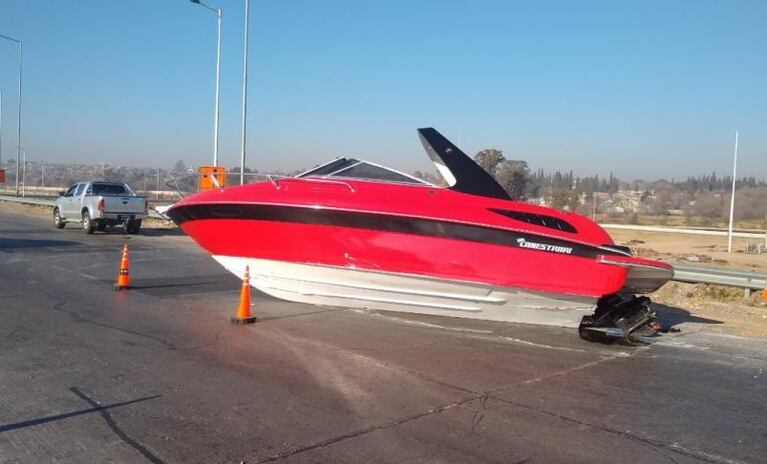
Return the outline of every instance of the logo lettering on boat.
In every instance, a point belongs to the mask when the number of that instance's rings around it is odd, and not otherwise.
[[[543,251],[547,251],[566,254],[572,254],[572,248],[563,246],[552,245],[534,242],[527,241],[523,238],[517,238],[517,242],[520,247],[525,248],[533,249]]]

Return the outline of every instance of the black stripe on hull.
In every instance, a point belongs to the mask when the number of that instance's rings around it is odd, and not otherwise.
[[[188,221],[217,219],[257,220],[354,228],[461,240],[530,249],[545,252],[591,258],[601,255],[625,255],[616,251],[533,234],[482,226],[388,214],[289,206],[250,204],[198,204],[173,207],[167,214],[179,226]]]

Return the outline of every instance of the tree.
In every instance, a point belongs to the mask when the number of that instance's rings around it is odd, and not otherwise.
[[[617,193],[619,186],[619,180],[615,177],[614,177],[612,171],[609,176],[609,179],[607,183],[607,192],[612,194]]]
[[[187,169],[187,168],[183,160],[178,160],[174,165],[173,170],[174,172],[179,173],[185,173]]]
[[[526,199],[527,189],[527,184],[529,176],[529,171],[527,163],[522,160],[503,160],[498,166],[496,172],[495,177],[498,182],[506,191],[512,199],[521,200]]]
[[[493,149],[486,149],[479,151],[475,156],[473,160],[487,172],[492,175],[495,175],[499,166],[505,159],[501,150]]]
[[[648,201],[648,209],[650,214],[659,215],[663,215],[668,213],[668,210],[673,208],[672,199],[676,190],[671,187],[664,187],[656,189],[655,196]]]
[[[570,211],[576,211],[580,205],[580,195],[577,191],[570,189],[556,189],[550,192],[550,202],[552,207],[562,210],[566,209]]]
[[[694,215],[709,218],[715,218],[722,217],[724,209],[724,203],[722,195],[706,192],[698,195],[692,205],[689,205],[686,211],[690,215]]]

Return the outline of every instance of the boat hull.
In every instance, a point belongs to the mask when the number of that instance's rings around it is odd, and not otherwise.
[[[531,248],[531,244],[541,245],[550,243],[545,237],[534,237],[516,232],[489,228],[478,228],[477,239],[469,240],[461,236],[437,236],[424,234],[422,230],[405,231],[386,229],[391,222],[402,221],[409,225],[416,224],[414,219],[381,215],[382,227],[374,228],[275,220],[249,219],[203,219],[184,222],[181,228],[212,255],[262,259],[266,260],[418,276],[446,281],[472,282],[492,287],[524,289],[533,292],[598,298],[604,295],[618,292],[625,282],[627,271],[625,267],[602,263],[597,259],[601,251],[595,248],[584,250],[584,255],[578,257],[575,243],[572,254]],[[451,227],[467,227],[462,224],[436,223],[435,228],[452,233]],[[333,211],[300,208],[306,214],[337,214]],[[456,234],[464,233],[464,229],[458,229]]]
[[[653,291],[671,272],[665,265],[628,256],[616,249],[524,230],[501,228],[485,223],[453,221],[447,218],[408,216],[382,211],[343,209],[292,203],[234,202],[230,201],[177,205],[171,214],[182,229],[228,270],[241,277],[249,265],[255,288],[280,299],[311,304],[406,312],[509,322],[580,328],[593,314],[604,297],[634,291]],[[641,305],[631,311],[640,315],[647,311]],[[609,319],[595,323],[599,327],[613,322]],[[647,324],[654,317],[648,313]]]
[[[319,265],[220,255],[212,255],[220,264],[239,278],[243,278],[245,267],[249,268],[252,286],[270,295],[284,300],[321,305],[415,313],[508,322],[569,327],[577,327],[585,315],[591,314],[596,306],[597,298],[571,295],[560,295],[508,287],[500,287],[471,282],[431,278],[422,276]]]

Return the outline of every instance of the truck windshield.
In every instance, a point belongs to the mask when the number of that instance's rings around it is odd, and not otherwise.
[[[118,184],[108,184],[94,183],[92,187],[92,195],[122,195],[129,194],[124,185]]]

